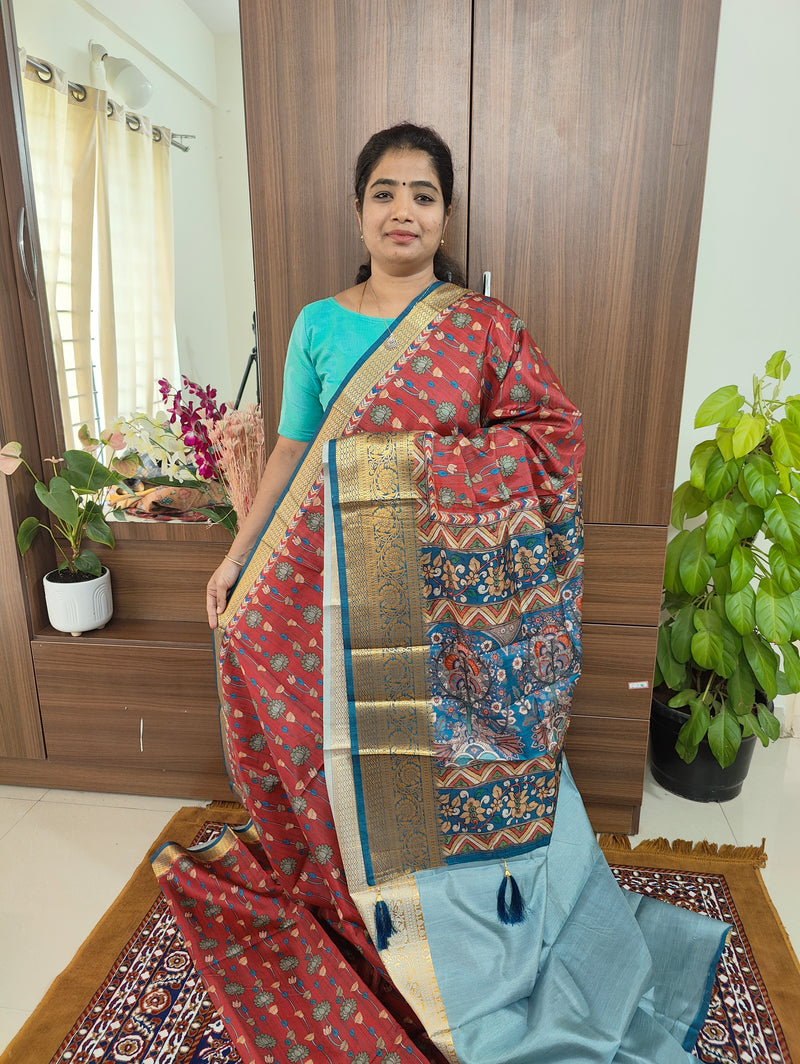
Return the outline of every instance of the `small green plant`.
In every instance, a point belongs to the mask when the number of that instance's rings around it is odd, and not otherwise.
[[[62,559],[58,569],[65,579],[78,579],[101,575],[102,567],[96,554],[83,546],[85,538],[113,548],[114,536],[104,516],[103,499],[110,486],[122,484],[124,468],[119,472],[104,465],[97,456],[103,445],[100,441],[90,440],[84,426],[81,437],[91,449],[65,451],[62,459],[53,458],[46,460],[53,464],[54,474],[47,484],[40,480],[22,456],[22,446],[16,441],[9,442],[0,449],[0,471],[10,476],[22,464],[35,480],[34,489],[37,497],[53,516],[52,527],[33,515],[23,520],[17,532],[17,544],[22,555],[30,548],[39,531],[43,529],[51,536]]]
[[[791,369],[785,351],[778,351],[768,360],[764,375],[753,379],[753,401],[746,401],[734,384],[717,389],[699,406],[694,427],[716,426],[714,437],[697,444],[690,458],[690,478],[675,490],[670,524],[678,530],[666,552],[662,617],[659,629],[655,683],[675,692],[668,705],[690,713],[678,736],[676,750],[685,762],[691,762],[706,735],[713,755],[723,768],[733,764],[743,736],[756,735],[765,746],[779,736],[779,723],[766,704],[779,693],[800,692],[800,656],[795,644],[800,632],[800,395],[779,396]]]

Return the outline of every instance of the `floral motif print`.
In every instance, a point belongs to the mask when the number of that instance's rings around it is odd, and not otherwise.
[[[374,425],[382,425],[391,418],[392,412],[390,407],[382,404],[376,405],[378,406],[373,407],[370,413],[370,419]]]
[[[516,470],[518,462],[516,458],[512,455],[501,455],[498,459],[498,466],[502,475],[505,477],[509,477],[513,475]]]

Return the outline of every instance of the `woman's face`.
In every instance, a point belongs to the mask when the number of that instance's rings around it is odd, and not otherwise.
[[[413,150],[393,150],[385,153],[374,167],[366,183],[363,203],[356,205],[365,245],[371,257],[372,267],[399,276],[432,269],[433,259],[442,239],[451,208],[445,209],[442,191],[430,158],[425,152]]]

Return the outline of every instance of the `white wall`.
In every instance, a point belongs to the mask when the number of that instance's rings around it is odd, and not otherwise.
[[[793,364],[788,392],[800,392],[800,116],[800,64],[796,61],[800,40],[800,2],[796,0],[723,0],[714,89],[708,163],[684,394],[684,405],[675,484],[687,479],[690,450],[709,430],[692,430],[694,413],[704,397],[719,386],[736,383],[747,396],[753,374],[762,372],[766,360],[776,349],[786,349]]]
[[[253,340],[251,325],[254,301],[241,78],[238,37],[216,37],[182,0],[14,0],[17,41],[30,54],[60,66],[71,80],[91,83],[88,55],[89,38],[103,44],[111,54],[128,58],[139,66],[155,87],[152,99],[143,111],[155,122],[177,133],[193,134],[188,154],[173,148],[172,157],[176,268],[176,315],[178,348],[182,372],[202,384],[215,384],[222,399],[234,399]],[[235,210],[225,200],[230,194],[238,197]]]
[[[765,361],[775,350],[786,349],[793,368],[784,394],[800,393],[800,117],[800,64],[796,61],[800,39],[800,2],[796,0],[722,0],[708,161],[675,484],[686,481],[691,450],[700,439],[707,438],[708,430],[693,430],[695,411],[705,396],[724,384],[737,384],[743,395],[750,396],[752,375],[763,373]],[[788,726],[793,704],[786,705]]]

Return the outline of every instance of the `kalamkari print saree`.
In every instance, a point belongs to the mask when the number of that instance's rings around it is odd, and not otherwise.
[[[726,926],[619,888],[600,853],[562,753],[580,663],[582,564],[580,469],[583,447],[581,420],[518,317],[497,301],[439,282],[420,296],[358,362],[340,389],[232,593],[216,638],[223,742],[232,784],[252,819],[197,851],[165,846],[153,863],[195,961],[244,1061],[350,1064],[584,1064],[685,1064],[707,1008]]]

